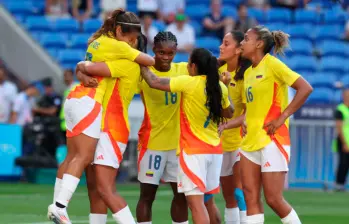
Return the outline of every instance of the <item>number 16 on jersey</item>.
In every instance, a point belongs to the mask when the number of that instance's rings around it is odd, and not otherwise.
[[[247,103],[248,103],[252,102],[254,97],[253,96],[252,91],[252,87],[250,86],[251,87],[247,87],[245,90],[246,99]]]

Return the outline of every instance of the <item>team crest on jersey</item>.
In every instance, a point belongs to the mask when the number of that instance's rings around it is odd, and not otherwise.
[[[258,75],[257,74],[256,79],[260,79],[263,78],[263,75]]]
[[[147,177],[153,177],[154,173],[153,171],[147,171],[146,174]]]
[[[230,83],[230,86],[235,87],[237,85],[234,83]]]

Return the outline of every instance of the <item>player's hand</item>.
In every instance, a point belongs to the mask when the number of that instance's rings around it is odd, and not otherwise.
[[[268,135],[274,135],[277,130],[284,124],[286,119],[281,116],[280,117],[265,124],[263,128],[266,130]]]
[[[246,121],[244,121],[241,126],[242,133],[242,137],[245,137],[247,133],[247,128]]]
[[[98,87],[98,83],[97,79],[89,76],[79,71],[78,70],[77,76],[79,80],[85,87],[94,88]]]
[[[223,132],[226,128],[226,123],[221,123],[218,128],[218,130],[219,138],[221,136]]]
[[[227,86],[229,85],[232,78],[231,73],[227,71],[226,71],[222,73],[221,76],[221,81]]]

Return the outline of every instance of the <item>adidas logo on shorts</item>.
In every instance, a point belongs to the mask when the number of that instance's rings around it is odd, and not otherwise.
[[[103,155],[99,155],[97,158],[97,160],[104,160],[104,159]]]

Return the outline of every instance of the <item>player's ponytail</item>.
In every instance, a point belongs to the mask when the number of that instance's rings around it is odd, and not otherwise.
[[[237,68],[235,72],[235,76],[233,77],[235,81],[243,80],[244,78],[244,72],[252,65],[251,61],[247,59],[242,57],[240,53],[240,55],[238,59],[238,64]],[[235,31],[235,30],[230,32],[232,36],[232,37],[236,42],[239,48],[241,45],[242,40],[243,42],[244,37],[244,33],[243,33],[240,31]]]
[[[113,11],[113,12],[104,22],[102,26],[89,38],[88,43],[89,44],[91,43],[98,38],[103,35],[105,35],[111,38],[116,38],[116,27],[121,25],[121,29],[123,33],[137,32],[141,32],[141,26],[139,18],[133,13],[131,12],[126,11],[122,9],[117,9]]]
[[[223,120],[222,113],[223,110],[222,105],[222,91],[220,85],[217,60],[208,50],[202,48],[198,48],[193,51],[191,55],[190,62],[195,64],[197,68],[198,75],[206,75],[207,79],[206,80],[206,86],[205,91],[207,98],[206,105],[209,110],[209,118],[215,123],[219,124]]]
[[[258,38],[264,42],[264,48],[263,50],[264,54],[270,53],[273,48],[274,48],[274,54],[284,55],[284,53],[285,49],[289,47],[289,34],[285,33],[281,31],[275,31],[271,32],[270,30],[263,26],[257,26],[251,29],[255,31],[258,36]]]

